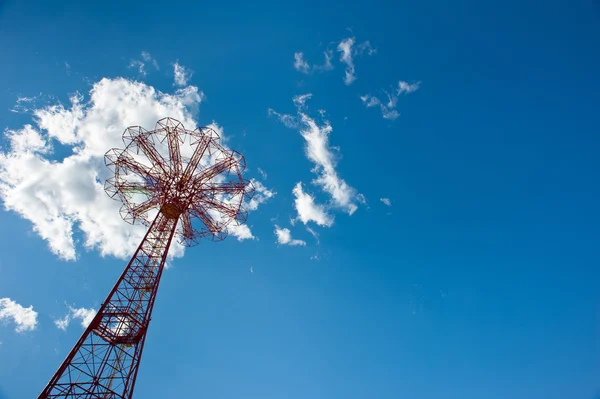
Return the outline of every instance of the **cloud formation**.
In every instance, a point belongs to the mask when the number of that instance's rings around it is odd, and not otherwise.
[[[361,202],[359,194],[340,177],[336,170],[336,164],[337,158],[329,144],[329,136],[333,129],[328,120],[319,125],[306,111],[306,103],[313,95],[305,94],[292,98],[297,110],[297,115],[281,114],[269,109],[269,115],[275,115],[286,127],[297,128],[305,140],[305,153],[308,159],[313,162],[314,166],[312,170],[317,176],[312,182],[319,187],[330,196],[329,207],[341,209],[351,215],[357,210],[356,202]],[[295,204],[299,220],[306,224],[311,221],[323,226],[331,226],[333,218],[327,214],[324,206],[316,204],[313,196],[304,192],[300,181],[293,189],[293,193],[296,197]]]
[[[173,63],[174,69],[174,85],[177,86],[182,87],[187,85],[193,74],[193,71],[181,65],[177,62]]]
[[[294,68],[298,71],[303,73],[308,74],[310,70],[310,67],[308,63],[303,59],[303,53],[301,52],[298,52],[294,53]]]
[[[380,201],[385,204],[385,205],[389,207],[392,206],[391,200],[388,198],[380,198]]]
[[[146,65],[149,63],[153,65],[156,70],[160,69],[157,61],[146,51],[141,51],[141,59],[133,59],[128,66],[128,68],[132,68],[137,69],[140,75],[145,76],[147,75]]]
[[[321,226],[329,227],[333,224],[334,218],[328,214],[323,205],[316,204],[313,196],[303,191],[303,187],[301,182],[298,182],[292,192],[295,198],[294,205],[298,215],[296,219],[306,224],[312,221],[313,222]]]
[[[298,52],[294,53],[294,68],[301,73],[308,74],[315,71],[325,72],[334,69],[333,65],[331,61],[333,57],[332,51],[328,50],[323,52],[324,56],[324,60],[323,64],[314,64],[311,66],[308,62],[304,60],[304,55],[302,52]]]
[[[163,93],[146,84],[121,78],[104,78],[93,85],[87,101],[78,93],[72,96],[70,106],[66,107],[59,103],[33,110],[34,123],[15,130],[7,129],[5,134],[10,144],[9,149],[0,152],[0,197],[3,201],[5,209],[14,211],[32,223],[34,231],[47,242],[52,252],[66,260],[76,260],[76,234],[81,233],[83,248],[96,249],[102,254],[125,258],[131,255],[145,234],[145,226],[126,224],[119,215],[120,203],[111,199],[105,194],[103,184],[112,175],[104,163],[104,155],[109,148],[123,148],[122,134],[125,127],[138,125],[152,130],[159,119],[169,116],[181,121],[188,128],[198,126],[193,118],[204,95],[194,85],[178,89],[173,94]],[[234,226],[229,232],[240,240],[253,236],[247,226]],[[184,247],[175,242],[169,256],[182,256]],[[54,142],[62,145],[61,154],[56,154],[53,149]],[[254,205],[254,210],[268,193],[263,191]]]
[[[19,333],[27,331],[34,331],[37,325],[37,317],[38,313],[33,310],[33,305],[26,308],[17,303],[9,298],[0,298],[0,322],[5,322],[12,321],[16,326],[15,331]]]
[[[75,308],[68,306],[69,310],[67,314],[63,318],[54,321],[56,327],[64,331],[67,329],[72,319],[79,319],[82,327],[85,328],[89,325],[95,316],[97,312],[95,309]]]
[[[390,120],[395,120],[400,115],[396,109],[399,96],[412,93],[418,90],[420,86],[420,82],[410,84],[404,81],[399,81],[397,88],[390,92],[383,90],[387,98],[387,101],[383,101],[373,95],[367,94],[359,97],[367,108],[375,107],[379,107],[383,118]]]
[[[285,228],[281,228],[277,225],[275,225],[275,234],[277,238],[277,242],[282,245],[299,246],[305,246],[306,242],[302,240],[294,239],[291,237],[291,233],[289,229]]]
[[[366,52],[368,55],[372,55],[376,53],[376,49],[372,49],[369,40],[355,46],[356,41],[354,37],[350,37],[343,40],[338,44],[337,49],[340,53],[340,61],[346,65],[344,81],[345,85],[350,85],[356,80],[354,59],[357,55],[361,55]]]

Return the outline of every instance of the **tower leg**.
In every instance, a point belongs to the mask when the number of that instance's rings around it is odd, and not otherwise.
[[[132,397],[145,339],[157,291],[169,248],[177,225],[177,218],[172,218],[160,211],[127,266],[94,318],[37,399],[64,398],[76,399],[83,398],[124,399]]]

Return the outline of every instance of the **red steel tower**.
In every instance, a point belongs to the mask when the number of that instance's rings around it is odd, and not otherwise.
[[[105,156],[106,165],[114,170],[115,177],[106,181],[105,190],[110,197],[122,200],[121,215],[129,223],[139,222],[148,226],[148,231],[123,272],[94,318],[38,398],[86,398],[119,399],[132,398],[143,348],[161,276],[172,240],[177,237],[186,246],[196,245],[202,236],[222,241],[227,234],[227,226],[233,223],[245,223],[247,216],[242,204],[253,195],[254,189],[251,183],[241,176],[246,167],[243,155],[225,148],[219,142],[219,136],[213,129],[206,127],[189,131],[178,121],[171,118],[164,118],[158,122],[155,130],[147,131],[140,127],[129,127],[123,135],[125,149],[111,149]]]

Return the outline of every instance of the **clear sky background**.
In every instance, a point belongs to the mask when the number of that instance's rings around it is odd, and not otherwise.
[[[118,208],[98,188],[106,176],[100,155],[114,145],[127,125],[141,124],[150,130],[160,116],[177,116],[200,125],[217,123],[228,145],[246,155],[250,176],[264,185],[260,206],[250,212],[247,232],[177,253],[162,280],[136,387],[136,398],[291,399],[373,398],[450,399],[594,399],[600,395],[599,187],[600,5],[597,1],[377,1],[341,3],[320,0],[315,2],[94,2],[0,1],[0,126],[5,132],[0,142],[0,332],[0,399],[35,398],[83,331],[85,316],[97,309],[121,271],[140,232],[119,221]],[[329,149],[316,161],[308,156],[299,112],[315,123],[314,136]],[[340,201],[315,180],[324,176],[322,160],[330,161],[347,198]],[[312,208],[296,206],[293,190],[299,182],[315,204]],[[292,98],[309,93],[313,96],[298,108]],[[355,81],[345,79],[351,62]],[[291,234],[290,242],[275,229]]]

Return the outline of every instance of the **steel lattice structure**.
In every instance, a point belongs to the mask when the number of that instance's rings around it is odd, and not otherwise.
[[[115,177],[106,181],[105,189],[109,196],[124,201],[120,213],[126,221],[132,223],[140,222],[148,226],[148,231],[123,272],[94,318],[38,398],[84,398],[121,399],[132,397],[148,327],[160,280],[170,246],[175,237],[188,246],[197,244],[199,238],[208,237],[219,241],[226,237],[228,224],[245,222],[247,214],[242,205],[253,196],[254,189],[251,183],[241,176],[246,167],[243,156],[222,146],[218,135],[212,128],[203,127],[190,132],[177,120],[166,118],[158,122],[155,130],[147,131],[140,127],[129,127],[122,136],[126,149],[111,149],[105,156],[106,165],[114,170]]]

